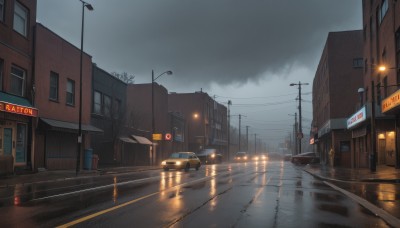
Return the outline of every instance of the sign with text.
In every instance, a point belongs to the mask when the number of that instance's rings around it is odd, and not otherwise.
[[[381,105],[382,113],[384,113],[400,105],[400,90],[397,91],[386,98],[387,99],[382,100]]]
[[[366,108],[365,106],[362,108],[350,117],[347,121],[347,129],[348,129],[366,120]]]
[[[152,135],[153,141],[161,141],[162,139],[162,134],[154,134]]]
[[[9,103],[4,102],[0,102],[0,111],[2,111],[16,114],[28,116],[37,117],[38,115],[38,110],[34,108],[30,107],[21,106]]]

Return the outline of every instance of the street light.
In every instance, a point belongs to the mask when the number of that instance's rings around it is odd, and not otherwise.
[[[80,75],[79,100],[79,115],[78,140],[77,159],[76,170],[76,174],[77,176],[80,169],[80,158],[81,154],[82,136],[82,80],[83,50],[83,45],[84,25],[84,18],[85,6],[88,10],[92,11],[94,9],[92,5],[88,3],[81,0],[82,4],[82,18],[81,35],[81,39],[80,60]]]
[[[154,104],[154,84],[156,83],[154,83],[157,79],[166,74],[168,75],[172,75],[174,73],[171,71],[166,71],[162,73],[154,79],[154,70],[152,70],[152,82],[151,86],[152,100],[152,135],[151,134],[153,143],[152,148],[152,160],[154,160],[155,151],[154,148],[154,141],[153,136],[155,133],[155,125]],[[153,163],[154,163],[154,161],[150,161]]]
[[[291,83],[290,86],[294,86],[296,85],[298,86],[299,94],[299,126],[299,130],[297,138],[299,139],[299,153],[297,154],[301,154],[301,141],[303,137],[302,128],[302,119],[301,102],[301,86],[304,85],[310,85],[307,83],[301,83],[299,80],[299,83]]]

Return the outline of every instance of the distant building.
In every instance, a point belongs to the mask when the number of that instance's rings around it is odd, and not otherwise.
[[[186,120],[186,135],[184,135],[187,145],[187,149],[190,151],[197,152],[202,149],[207,149],[211,148],[216,149],[222,154],[225,155],[223,159],[227,159],[227,136],[228,132],[227,125],[227,109],[225,105],[220,104],[210,97],[207,93],[201,92],[197,92],[193,93],[169,93],[169,110],[172,111],[181,113]]]
[[[352,159],[351,147],[352,141],[352,136],[351,131],[347,130],[346,122],[348,118],[359,106],[359,98],[358,89],[363,86],[363,69],[362,40],[363,34],[361,30],[356,31],[330,32],[323,50],[315,76],[313,83],[313,120],[314,142],[317,147],[316,153],[321,157],[321,162],[325,164],[329,164],[329,160],[328,153],[332,147],[335,152],[335,166],[347,167],[351,167]]]

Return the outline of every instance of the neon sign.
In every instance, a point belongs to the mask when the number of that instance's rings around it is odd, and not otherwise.
[[[38,115],[38,110],[34,108],[22,106],[17,105],[3,102],[0,102],[0,111],[2,111],[16,114],[28,116],[37,117]]]

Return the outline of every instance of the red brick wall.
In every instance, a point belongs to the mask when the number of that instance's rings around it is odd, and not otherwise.
[[[35,79],[36,91],[35,104],[39,111],[39,116],[42,117],[77,123],[79,119],[79,90],[80,68],[80,49],[74,46],[40,24],[37,24],[36,35],[36,50]],[[82,124],[90,124],[90,116],[92,103],[91,102],[92,91],[91,90],[91,81],[92,67],[91,56],[84,53],[83,58],[83,72],[82,95],[83,99],[82,106]],[[50,71],[55,72],[59,74],[59,102],[49,100]],[[75,106],[66,105],[66,87],[67,79],[75,80]]]

